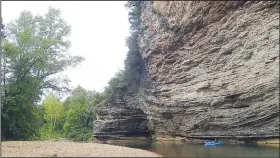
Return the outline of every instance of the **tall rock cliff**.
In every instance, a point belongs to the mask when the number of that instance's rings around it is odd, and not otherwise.
[[[94,134],[98,135],[107,129],[130,132],[138,131],[144,133],[148,130],[152,135],[161,136],[204,137],[212,136],[249,137],[262,137],[279,136],[279,2],[229,1],[213,2],[199,1],[195,2],[189,1],[180,2],[146,1],[142,3],[139,40],[140,52],[148,72],[144,76],[150,83],[148,87],[140,89],[138,93],[133,96],[123,96],[123,104],[117,103],[112,109],[111,103],[106,104],[100,111],[111,113],[121,113],[125,107],[133,110],[128,113],[126,120],[134,120],[123,124],[115,116],[101,119],[94,122]],[[115,124],[122,124],[122,129]],[[141,119],[134,121],[136,116]]]

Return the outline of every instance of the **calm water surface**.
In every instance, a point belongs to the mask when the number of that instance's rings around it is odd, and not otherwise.
[[[172,142],[154,142],[150,141],[136,142],[132,142],[126,141],[128,142],[117,142],[107,143],[109,144],[129,147],[142,149],[152,151],[167,157],[279,157],[279,149],[275,147],[271,147],[252,145],[233,145],[227,144],[220,146],[214,147],[208,147],[201,144],[176,143]]]

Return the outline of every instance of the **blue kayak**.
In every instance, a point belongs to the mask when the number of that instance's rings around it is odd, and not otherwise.
[[[217,141],[219,142],[212,141],[208,141],[203,143],[205,144],[203,145],[208,146],[214,146],[223,145],[224,143],[225,142]]]

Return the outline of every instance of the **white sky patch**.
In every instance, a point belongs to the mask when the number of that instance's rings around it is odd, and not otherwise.
[[[101,92],[113,75],[119,70],[124,68],[124,62],[128,49],[125,44],[125,40],[129,35],[128,10],[124,7],[125,1],[79,1],[81,2],[75,1],[32,1],[2,1],[2,17],[5,24],[19,17],[21,11],[28,10],[34,14],[38,14],[42,15],[45,14],[50,6],[62,11],[61,17],[67,21],[72,27],[72,32],[69,38],[71,42],[71,47],[68,52],[73,55],[79,55],[85,58],[85,61],[80,64],[75,68],[70,68],[63,73],[71,80],[71,88],[75,87],[79,84],[83,87],[89,90],[93,90]]]

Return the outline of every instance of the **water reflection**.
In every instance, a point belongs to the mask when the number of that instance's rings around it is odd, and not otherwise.
[[[174,142],[154,142],[150,141],[136,142],[132,142],[126,141],[128,142],[112,142],[108,144],[110,144],[123,146],[148,150],[162,155],[168,157],[279,157],[279,149],[277,148],[273,148],[264,146],[250,145],[231,145],[227,144],[220,146],[214,147],[216,146],[205,146],[202,144],[193,144]]]

